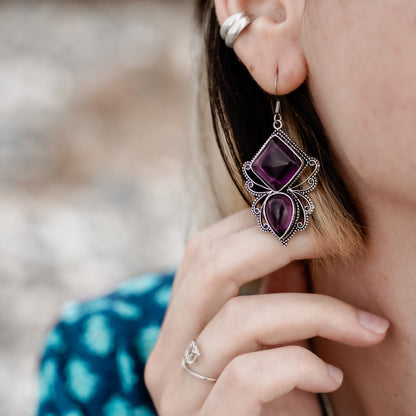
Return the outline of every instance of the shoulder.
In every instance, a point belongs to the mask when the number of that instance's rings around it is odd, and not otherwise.
[[[104,296],[83,302],[71,301],[64,305],[61,315],[61,319],[52,333],[52,340],[59,337],[60,332],[64,334],[66,341],[75,341],[71,352],[77,352],[82,355],[89,355],[104,358],[114,353],[114,348],[121,344],[134,343],[137,347],[138,354],[142,361],[146,360],[157,337],[170,297],[173,277],[171,273],[166,274],[147,274],[129,279],[123,282],[112,292]]]
[[[151,401],[144,384],[143,375],[144,365],[157,339],[159,332],[170,297],[173,278],[173,272],[163,274],[148,274],[129,279],[123,282],[112,292],[104,296],[83,302],[69,302],[63,308],[60,320],[51,330],[46,337],[39,371],[39,404],[38,415],[55,414],[59,415],[74,412],[74,416],[83,415],[101,415],[108,416],[129,414],[133,412],[140,416],[153,415]],[[60,407],[65,407],[65,412],[61,411]]]

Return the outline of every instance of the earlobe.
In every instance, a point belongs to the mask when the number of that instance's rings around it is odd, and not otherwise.
[[[305,0],[214,0],[218,19],[221,25],[231,15],[243,11],[252,16],[254,21],[238,36],[234,43],[234,51],[249,71],[257,83],[267,92],[271,94],[275,94],[275,76],[278,71],[278,94],[282,95],[290,93],[301,85],[305,81],[307,74],[307,67],[299,35],[303,14]]]

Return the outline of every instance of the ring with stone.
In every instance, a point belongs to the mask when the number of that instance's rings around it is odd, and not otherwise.
[[[209,381],[214,382],[218,379],[201,375],[193,371],[190,367],[198,358],[200,358],[201,354],[195,340],[192,340],[185,351],[184,356],[182,360],[182,367],[190,374],[195,377],[204,381]]]

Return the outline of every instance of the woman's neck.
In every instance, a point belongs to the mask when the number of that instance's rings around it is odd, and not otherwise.
[[[368,228],[368,252],[355,266],[336,265],[330,270],[322,270],[312,279],[313,292],[326,294],[338,298],[358,307],[386,317],[391,323],[386,339],[377,346],[366,348],[350,347],[322,339],[316,339],[314,346],[318,355],[343,369],[344,373],[344,384],[338,391],[329,396],[336,416],[377,416],[390,415],[410,416],[415,414],[416,404],[416,231],[416,206],[409,203],[387,202],[380,198],[371,197],[367,194],[367,199],[364,204]]]

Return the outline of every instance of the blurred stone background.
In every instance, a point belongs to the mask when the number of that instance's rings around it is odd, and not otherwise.
[[[64,302],[70,299],[83,299],[105,293],[121,280],[145,271],[176,267],[183,250],[187,221],[186,189],[183,183],[183,160],[188,141],[192,90],[196,77],[196,65],[191,52],[196,36],[192,19],[192,2],[188,0],[40,1],[0,2],[0,386],[0,416],[32,415],[36,398],[36,372],[38,356],[44,334],[57,317]]]

